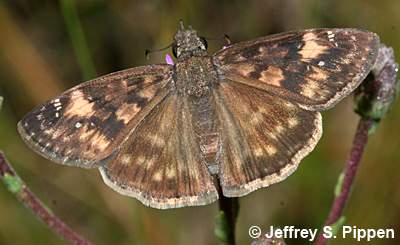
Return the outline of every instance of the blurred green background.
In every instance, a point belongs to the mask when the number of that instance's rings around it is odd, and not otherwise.
[[[217,203],[206,206],[163,211],[147,208],[134,199],[122,196],[111,190],[103,183],[97,170],[86,170],[53,164],[30,151],[23,143],[16,132],[16,122],[36,105],[91,77],[139,65],[164,62],[164,52],[154,53],[149,61],[145,59],[144,52],[146,48],[159,48],[169,44],[181,18],[207,37],[219,37],[226,33],[235,42],[287,30],[317,27],[351,27],[364,28],[378,33],[384,43],[394,48],[396,53],[400,56],[400,0],[331,0],[327,1],[305,0],[232,1],[227,0],[187,1],[140,1],[104,0],[56,1],[2,0],[0,4],[0,95],[4,96],[5,102],[0,114],[0,148],[6,155],[17,171],[35,193],[58,215],[76,230],[96,244],[192,244],[218,244],[213,234],[214,217],[218,210]],[[252,225],[258,225],[265,229],[272,225],[279,226],[292,225],[305,228],[319,228],[325,220],[333,198],[333,188],[347,156],[358,119],[352,110],[352,99],[348,97],[333,109],[324,113],[324,134],[316,149],[302,163],[297,171],[283,182],[252,193],[240,200],[241,208],[237,229],[238,244],[249,244],[248,228]],[[400,176],[400,132],[399,128],[400,106],[398,102],[370,139],[346,212],[347,224],[373,228],[396,228],[396,240],[374,240],[372,244],[400,244]],[[65,244],[40,222],[0,185],[0,244]],[[218,50],[224,43],[217,41],[210,43],[210,53]],[[331,244],[356,244],[354,240],[336,240]],[[307,240],[288,240],[288,244],[307,244]],[[76,13],[79,17],[82,30],[73,18]]]

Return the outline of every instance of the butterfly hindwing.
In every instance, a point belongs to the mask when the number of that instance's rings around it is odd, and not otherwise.
[[[219,89],[214,92],[217,101],[216,106],[221,124],[222,142],[223,153],[221,155],[219,176],[224,196],[236,197],[245,195],[259,188],[264,187],[283,180],[296,169],[300,161],[304,157],[314,148],[322,133],[321,116],[319,112],[304,110],[292,102],[285,100],[261,90],[245,85],[227,80],[220,84]]]
[[[163,209],[207,204],[216,200],[218,196],[213,180],[201,158],[200,149],[192,126],[190,122],[191,117],[188,102],[185,97],[179,97],[174,94],[169,96],[143,120],[128,138],[115,158],[100,169],[104,180],[110,187],[122,194],[135,197],[147,206]]]
[[[23,138],[32,149],[47,158],[59,163],[84,167],[91,167],[98,166],[102,160],[110,156],[117,147],[122,143],[129,132],[168,92],[167,87],[171,78],[171,65],[153,65],[134,68],[114,73],[86,82],[74,87],[55,98],[34,109],[19,122],[18,129]]]
[[[376,58],[379,42],[377,35],[370,32],[353,29],[311,29],[302,31],[295,31],[268,36],[249,41],[235,44],[215,54],[215,61],[221,74],[228,79],[272,92],[277,95],[300,104],[304,108],[311,110],[322,110],[332,106],[358,86],[369,72]]]

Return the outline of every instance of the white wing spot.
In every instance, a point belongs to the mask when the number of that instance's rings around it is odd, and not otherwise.
[[[59,113],[57,111],[55,114],[56,119],[57,118],[59,117]]]
[[[78,128],[82,127],[82,123],[78,122],[75,124],[76,129],[77,128]]]
[[[325,65],[325,62],[323,61],[319,61],[318,66],[322,67],[323,66]]]
[[[327,32],[329,41],[333,42],[334,40],[335,34],[331,31],[329,31]]]

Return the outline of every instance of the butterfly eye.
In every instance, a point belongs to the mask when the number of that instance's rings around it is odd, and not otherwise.
[[[174,43],[172,46],[172,51],[175,58],[179,58],[177,56],[177,45]]]
[[[203,47],[200,48],[203,48],[204,47],[204,50],[207,50],[208,46],[207,40],[203,37],[199,37],[199,38],[203,45]]]

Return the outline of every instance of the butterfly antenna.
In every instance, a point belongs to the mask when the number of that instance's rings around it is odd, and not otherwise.
[[[145,51],[145,55],[146,59],[149,59],[151,53],[153,53],[163,51],[171,47],[172,45],[172,43],[167,46],[159,49],[146,49]]]
[[[185,29],[183,20],[181,19],[180,18],[179,23],[180,30],[184,30]]]
[[[224,38],[226,42],[227,45],[230,45],[231,44],[231,40],[229,36],[226,34],[224,34]]]

